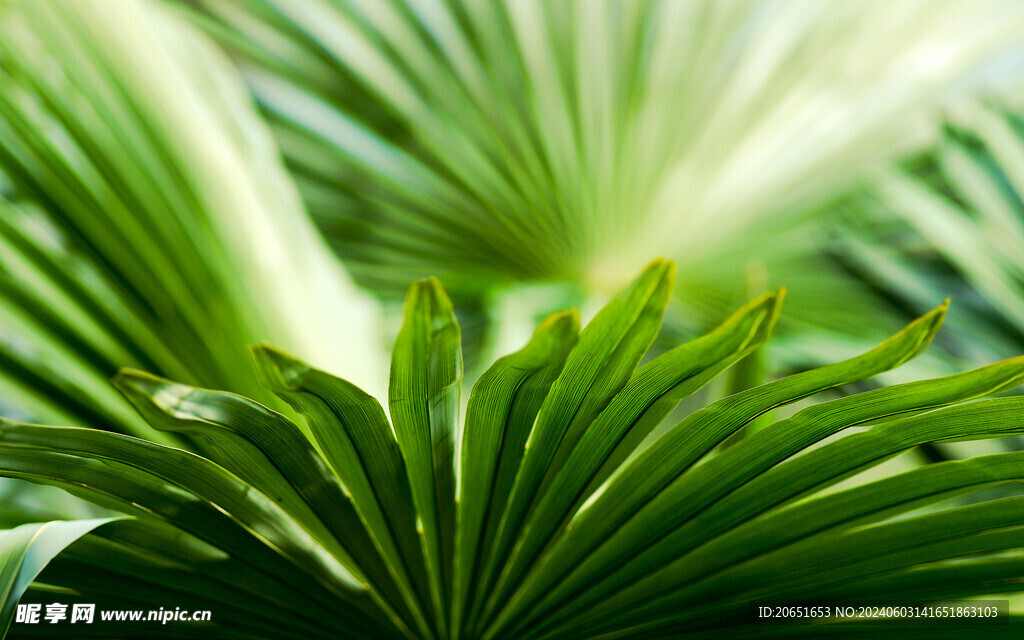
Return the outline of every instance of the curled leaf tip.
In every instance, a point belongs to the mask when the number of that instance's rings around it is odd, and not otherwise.
[[[414,293],[424,293],[433,296],[442,296],[447,299],[447,295],[443,286],[438,278],[432,276],[416,281],[411,285],[409,290],[410,294]]]
[[[458,325],[454,307],[441,282],[435,276],[415,282],[409,289],[405,303],[405,313],[408,318],[412,315],[421,315],[431,318],[435,327],[446,325]]]
[[[308,366],[281,350],[266,343],[251,346],[250,350],[254,358],[261,385],[271,390],[280,389],[290,389],[294,387],[301,376],[308,370]]]
[[[574,308],[553,313],[546,318],[537,328],[536,332],[550,331],[567,332],[579,332],[581,324],[579,312]]]
[[[132,391],[140,391],[147,394],[151,394],[160,386],[169,382],[147,372],[130,368],[122,368],[112,377],[111,382],[116,388],[124,393]]]

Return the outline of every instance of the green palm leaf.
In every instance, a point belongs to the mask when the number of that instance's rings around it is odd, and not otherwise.
[[[48,562],[68,545],[97,527],[115,520],[115,519],[99,520],[58,521],[40,524],[26,524],[10,530],[0,531],[0,623],[0,636],[5,635],[15,617],[15,608],[18,600]]]
[[[843,231],[848,262],[856,266],[865,279],[910,308],[920,305],[926,291],[942,290],[955,293],[959,309],[950,319],[954,329],[948,349],[963,359],[976,361],[1018,349],[1024,340],[1024,260],[1019,249],[1024,239],[1024,171],[1024,124],[1011,103],[968,104],[948,112],[938,147],[891,171],[880,172],[875,193],[852,206],[859,212],[848,217],[849,224]],[[988,327],[984,332],[970,330],[978,326]],[[867,234],[857,226],[875,228]]]
[[[1024,382],[1024,359],[1018,358],[946,377],[891,386],[814,404],[772,421],[728,447],[719,446],[765,412],[897,367],[927,349],[947,312],[944,304],[863,355],[742,391],[695,411],[640,451],[635,446],[683,400],[764,343],[779,317],[782,293],[769,293],[744,306],[712,333],[640,364],[658,330],[672,284],[673,265],[657,260],[580,331],[575,313],[552,315],[522,350],[499,360],[476,382],[464,422],[458,419],[461,355],[458,327],[443,289],[432,279],[411,286],[405,324],[396,343],[390,399],[393,428],[378,402],[351,384],[264,345],[255,349],[262,380],[309,421],[310,440],[289,418],[235,394],[204,390],[127,369],[114,382],[152,427],[204,437],[205,456],[98,429],[0,423],[0,474],[58,486],[137,516],[89,533],[51,563],[39,580],[121,608],[162,599],[214,610],[214,621],[201,631],[219,637],[483,638],[648,637],[748,634],[782,637],[797,631],[793,626],[751,626],[749,602],[899,598],[923,602],[1017,591],[1019,560],[1023,499],[979,492],[1024,478],[1024,458],[1017,452],[940,463],[843,487],[835,485],[923,443],[979,440],[1023,433],[1024,397],[981,399]],[[857,633],[864,627],[828,622],[811,630]],[[168,637],[193,637],[196,628],[167,628]],[[146,637],[148,628],[122,626],[120,635]]]
[[[323,2],[192,0],[193,18],[232,53],[261,106],[313,216],[357,280],[396,296],[411,280],[437,274],[460,304],[478,296],[503,298],[510,283],[559,281],[570,291],[550,301],[523,295],[508,304],[540,312],[562,307],[575,295],[604,301],[654,254],[678,261],[677,293],[669,318],[682,337],[693,338],[717,323],[743,299],[750,279],[756,291],[785,285],[790,291],[790,312],[784,320],[778,367],[795,368],[851,356],[898,329],[906,316],[826,254],[832,200],[865,182],[874,166],[929,148],[940,136],[931,125],[932,112],[946,102],[982,92],[1019,49],[1022,7],[1006,2],[857,2],[836,9],[814,2],[536,1],[355,0]],[[509,314],[492,313],[494,325],[512,324]],[[528,336],[534,320],[519,328]]]
[[[165,6],[135,2],[114,13],[104,2],[59,3],[5,2],[0,8],[0,324],[0,382],[6,414],[108,428],[172,444],[182,439],[151,430],[105,382],[122,366],[133,366],[188,382],[266,397],[250,369],[235,366],[250,344],[268,338],[310,360],[339,371],[375,391],[383,389],[384,374],[375,337],[376,304],[355,289],[313,228],[236,71],[209,41]],[[345,341],[343,326],[359,331],[365,341]],[[333,337],[309,344],[311,326]]]
[[[920,4],[878,38],[875,2],[843,8],[833,23],[815,3],[793,3],[769,18],[755,3],[192,2],[193,7],[137,1],[114,13],[101,1],[69,3],[6,2],[0,11],[0,411],[69,427],[0,422],[0,475],[56,487],[136,519],[40,525],[1,534],[4,623],[21,594],[75,593],[116,609],[172,601],[216,611],[214,624],[198,628],[121,628],[126,637],[377,638],[647,637],[797,634],[800,629],[751,626],[745,612],[749,600],[888,597],[927,601],[1017,590],[1021,499],[977,492],[1021,480],[1020,454],[998,454],[892,474],[877,465],[917,445],[1018,435],[1021,399],[978,400],[1021,381],[1022,360],[811,404],[810,395],[887,373],[925,350],[946,314],[945,304],[868,353],[748,389],[758,350],[778,323],[783,290],[756,298],[702,338],[676,347],[674,340],[720,318],[743,290],[783,281],[794,285],[786,366],[843,358],[895,321],[871,290],[839,276],[834,260],[819,255],[820,229],[796,224],[864,175],[869,163],[920,148],[912,133],[919,107],[1014,46],[1023,14],[1012,2]],[[1017,225],[1017,125],[1011,116],[984,111],[981,146],[953,129],[939,150],[955,194],[898,173],[878,191],[987,297],[1009,327],[968,359],[996,358],[1019,343]],[[355,289],[307,219],[271,132],[320,227],[359,280],[387,294],[416,277],[438,272],[461,303],[492,295],[508,282],[561,280],[591,307],[653,252],[679,256],[682,269],[658,260],[581,329],[577,312],[560,312],[542,323],[524,349],[500,359],[478,379],[462,419],[463,337],[449,294],[432,278],[411,287],[385,405],[376,304]],[[678,404],[746,357],[730,395],[665,426]],[[941,298],[942,286],[884,262],[871,263],[918,306]],[[196,19],[234,53],[249,88],[224,56],[187,23]],[[882,478],[837,492],[837,484],[869,469]],[[286,348],[255,347],[256,369],[242,365],[247,345],[265,340]],[[246,90],[252,89],[271,126],[261,123]],[[812,625],[807,634],[865,630]],[[39,567],[66,546],[32,586]],[[822,113],[846,123],[841,136]]]

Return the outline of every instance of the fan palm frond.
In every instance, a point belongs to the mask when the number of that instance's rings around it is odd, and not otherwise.
[[[207,445],[203,456],[129,436],[96,430],[5,422],[0,425],[0,474],[63,487],[137,515],[136,519],[107,523],[73,544],[42,573],[39,581],[122,609],[161,598],[216,611],[210,626],[164,627],[169,638],[208,632],[214,637],[488,638],[700,637],[756,631],[760,637],[790,637],[793,626],[751,625],[749,602],[904,598],[922,602],[1018,590],[1019,556],[1022,498],[995,498],[979,490],[1018,482],[1024,475],[1024,454],[1014,452],[936,464],[837,489],[837,484],[923,443],[994,438],[1021,433],[1024,397],[978,399],[1024,382],[1024,359],[1016,358],[964,373],[878,389],[807,406],[724,449],[718,446],[749,422],[773,409],[899,366],[927,348],[941,325],[947,305],[933,309],[887,341],[859,356],[742,391],[693,412],[638,454],[636,446],[675,406],[764,343],[779,317],[784,291],[769,293],[749,302],[714,331],[641,364],[660,326],[673,286],[673,265],[657,260],[581,330],[576,312],[561,312],[543,322],[525,348],[494,363],[473,387],[464,423],[459,418],[462,357],[459,330],[449,299],[436,280],[419,281],[407,293],[405,323],[393,351],[389,419],[377,400],[351,384],[266,345],[253,349],[263,382],[309,422],[309,440],[289,418],[241,396],[196,388],[128,369],[113,381],[147,422],[158,430],[201,435]],[[861,633],[866,627],[832,622],[808,630]]]
[[[354,1],[320,2],[194,0],[196,19],[233,52],[272,127],[313,215],[355,276],[377,289],[401,289],[412,279],[437,274],[458,297],[516,280],[580,282],[589,294],[613,291],[652,255],[668,255],[679,262],[680,312],[673,314],[692,336],[719,321],[744,295],[747,270],[763,271],[768,286],[790,287],[792,321],[856,349],[902,325],[898,311],[852,279],[820,250],[826,238],[812,220],[824,204],[863,180],[871,167],[930,145],[937,137],[928,122],[937,104],[989,88],[1009,54],[1020,51],[1024,10],[1013,2],[858,2],[835,6],[814,2],[522,2]]]
[[[862,240],[848,256],[868,274],[868,279],[910,308],[919,305],[926,290],[941,287],[963,301],[963,309],[951,319],[959,329],[965,326],[986,326],[986,332],[956,331],[955,353],[978,362],[994,353],[1018,349],[1024,342],[1024,256],[1020,250],[1024,243],[1024,120],[1008,103],[969,104],[950,112],[941,146],[894,171],[882,172],[871,200],[860,207],[868,224],[880,229],[869,246]],[[849,242],[857,242],[858,234],[845,234]],[[899,282],[919,282],[917,287],[900,286]],[[901,269],[887,268],[899,264]]]
[[[0,328],[0,381],[4,403],[18,402],[6,411],[118,430],[168,442],[166,436],[148,428],[105,383],[120,366],[137,366],[185,381],[255,394],[262,393],[251,372],[235,365],[251,343],[267,338],[372,388],[382,388],[375,302],[356,290],[313,228],[241,81],[227,60],[197,31],[161,6],[131,2],[113,12],[106,2],[47,3],[5,2],[0,8]],[[365,337],[358,341],[342,339],[347,327]],[[311,332],[324,337],[310,344]]]

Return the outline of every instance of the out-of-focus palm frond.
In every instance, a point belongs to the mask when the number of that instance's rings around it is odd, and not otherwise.
[[[357,278],[379,287],[401,286],[412,278],[438,274],[456,293],[510,280],[559,279],[582,282],[591,290],[612,290],[651,255],[670,255],[680,263],[680,289],[693,322],[704,327],[743,296],[742,275],[748,267],[766,268],[769,283],[791,286],[793,314],[836,333],[870,333],[878,307],[870,291],[836,284],[844,273],[818,255],[823,237],[792,225],[862,178],[866,168],[916,149],[936,136],[920,119],[942,99],[980,87],[1024,40],[1024,6],[1013,2],[758,2],[386,1],[192,0],[200,22],[233,51],[267,116],[313,214]]]
[[[260,394],[251,372],[237,364],[250,343],[268,338],[379,390],[384,382],[376,328],[376,303],[355,288],[309,221],[275,147],[234,67],[202,34],[161,5],[142,2],[112,4],[100,0],[68,3],[6,2],[0,5],[0,381],[5,413],[110,428],[169,443],[168,436],[148,428],[106,382],[121,365],[138,366],[193,382]]]
[[[945,343],[949,351],[967,361],[979,362],[1000,353],[1019,352],[1024,346],[1024,186],[1024,120],[1015,109],[1003,102],[961,105],[947,114],[943,138],[934,149],[890,170],[878,171],[873,188],[852,206],[837,245],[843,259],[862,275],[862,279],[908,310],[920,309],[938,289],[958,300],[957,309],[950,315],[950,333]]]

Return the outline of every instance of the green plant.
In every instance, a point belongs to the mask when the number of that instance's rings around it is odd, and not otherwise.
[[[1012,103],[964,104],[946,114],[941,142],[927,152],[911,158],[894,169],[878,171],[875,188],[850,205],[846,224],[838,234],[839,253],[873,286],[907,309],[922,308],[941,291],[953,294],[959,303],[947,322],[954,330],[948,338],[948,351],[965,360],[983,361],[995,354],[1016,350],[1024,341],[1024,202],[1024,123]],[[971,332],[971,327],[987,327],[984,332]]]
[[[417,282],[408,292],[403,326],[393,352],[387,415],[378,401],[352,385],[265,345],[253,349],[262,381],[308,421],[311,440],[287,417],[235,394],[198,389],[128,369],[113,381],[151,426],[187,437],[195,453],[96,429],[0,422],[0,474],[61,487],[138,516],[97,527],[71,546],[40,575],[39,583],[73,589],[88,597],[148,608],[155,598],[175,597],[216,613],[211,634],[221,638],[353,637],[519,638],[792,636],[794,628],[749,623],[747,602],[784,599],[906,598],[919,601],[1017,591],[1023,541],[1024,496],[996,497],[978,491],[1024,478],[1024,453],[1005,453],[926,466],[835,491],[834,485],[922,443],[983,439],[1021,433],[1024,397],[976,400],[1024,381],[1024,357],[947,377],[893,386],[807,406],[723,448],[717,446],[752,420],[776,408],[899,366],[928,347],[947,310],[943,304],[866,354],[739,392],[692,413],[644,448],[642,440],[681,401],[763,344],[777,321],[784,291],[769,293],[747,304],[711,333],[640,364],[661,326],[674,275],[672,264],[656,260],[580,332],[576,312],[559,312],[543,322],[525,348],[494,363],[474,386],[460,427],[461,348],[459,328],[446,295],[436,280]],[[829,633],[863,633],[865,626],[827,626]]]
[[[191,384],[227,389],[273,403],[249,370],[235,365],[254,341],[270,340],[376,391],[384,388],[385,351],[376,333],[379,309],[369,295],[356,289],[314,228],[243,83],[224,55],[195,29],[159,4],[132,1],[112,12],[107,2],[88,0],[70,3],[0,2],[0,415],[73,424],[88,424],[174,444],[178,439],[151,430],[107,383],[120,366],[135,366]],[[346,331],[359,331],[363,341],[342,340]],[[306,342],[313,333],[321,334],[316,345]]]
[[[659,249],[684,258],[682,298],[661,344],[716,322],[741,290],[788,282],[801,299],[787,338],[798,368],[859,347],[898,318],[871,288],[852,286],[821,248],[810,213],[880,157],[918,146],[903,136],[920,106],[1016,41],[1022,12],[1011,3],[950,3],[961,22],[925,4],[919,19],[895,21],[883,47],[872,19],[886,1],[836,8],[809,1],[771,16],[752,3],[250,1],[122,3],[5,1],[0,7],[0,413],[83,428],[0,425],[2,474],[56,486],[137,518],[31,525],[0,533],[0,622],[4,627],[21,592],[79,593],[118,608],[177,600],[216,611],[215,637],[550,637],[795,634],[795,629],[744,625],[746,599],[896,595],[922,599],[1017,590],[1020,500],[974,492],[1019,479],[1019,453],[938,464],[828,495],[810,495],[915,444],[1018,433],[1019,400],[959,403],[1012,386],[1020,375],[1019,359],[948,378],[881,389],[809,407],[787,420],[764,412],[826,389],[884,374],[928,344],[945,312],[937,309],[866,355],[744,391],[763,363],[746,358],[729,397],[701,409],[651,443],[648,437],[678,401],[757,348],[775,324],[781,293],[760,298],[708,336],[637,365],[656,333],[672,286],[666,264],[656,264],[579,335],[572,313],[550,318],[524,350],[495,364],[474,387],[465,422],[458,421],[462,346],[449,303],[435,281],[415,286],[394,359],[390,416],[370,395],[311,366],[343,376],[378,395],[377,302],[355,290],[310,223],[293,184],[357,279],[385,295],[421,275],[436,272],[465,299],[517,280],[570,279],[573,287],[602,293]],[[942,250],[1017,323],[1020,256],[947,243]],[[944,286],[901,275],[888,283],[919,306],[945,296]],[[801,99],[833,85],[850,60],[860,61],[856,101],[840,89],[818,104]],[[28,510],[5,500],[0,517],[7,527],[57,505],[34,494]],[[1020,345],[1019,325],[976,351],[992,360]],[[248,87],[227,59],[182,17],[200,22],[234,54]],[[303,362],[266,346],[255,350],[265,389],[243,361],[248,343],[280,344]],[[971,322],[955,339],[995,336],[990,323]],[[741,283],[739,255],[769,268]],[[1000,214],[986,196],[964,218]],[[844,428],[863,424],[871,430],[815,446]],[[936,189],[971,176],[960,163]],[[161,635],[194,637],[197,629],[165,628]],[[934,229],[919,208],[913,215],[924,233]],[[152,627],[117,631],[153,638]],[[761,84],[746,81],[767,60]],[[253,89],[269,128],[249,102]],[[956,64],[931,65],[935,51]],[[993,169],[990,188],[1010,175]]]
[[[556,280],[573,291],[553,304],[541,296],[517,296],[515,304],[541,311],[577,304],[572,296],[603,300],[655,254],[678,261],[677,296],[669,312],[670,332],[687,340],[714,326],[753,289],[786,286],[791,291],[789,311],[772,346],[775,370],[788,371],[857,353],[898,329],[912,315],[854,277],[826,252],[833,200],[866,181],[878,166],[933,146],[942,136],[931,116],[945,102],[1014,84],[1005,61],[1019,49],[1024,6],[1009,2],[863,0],[854,3],[723,1],[409,0],[189,0],[187,14],[232,55],[256,98],[314,219],[355,278],[382,295],[400,294],[411,280],[436,274],[460,305],[475,295],[503,297],[512,283]],[[975,328],[954,324],[963,342],[985,339]],[[507,314],[491,313],[489,321],[499,327],[513,322]],[[934,374],[946,364],[938,358],[928,363]]]

